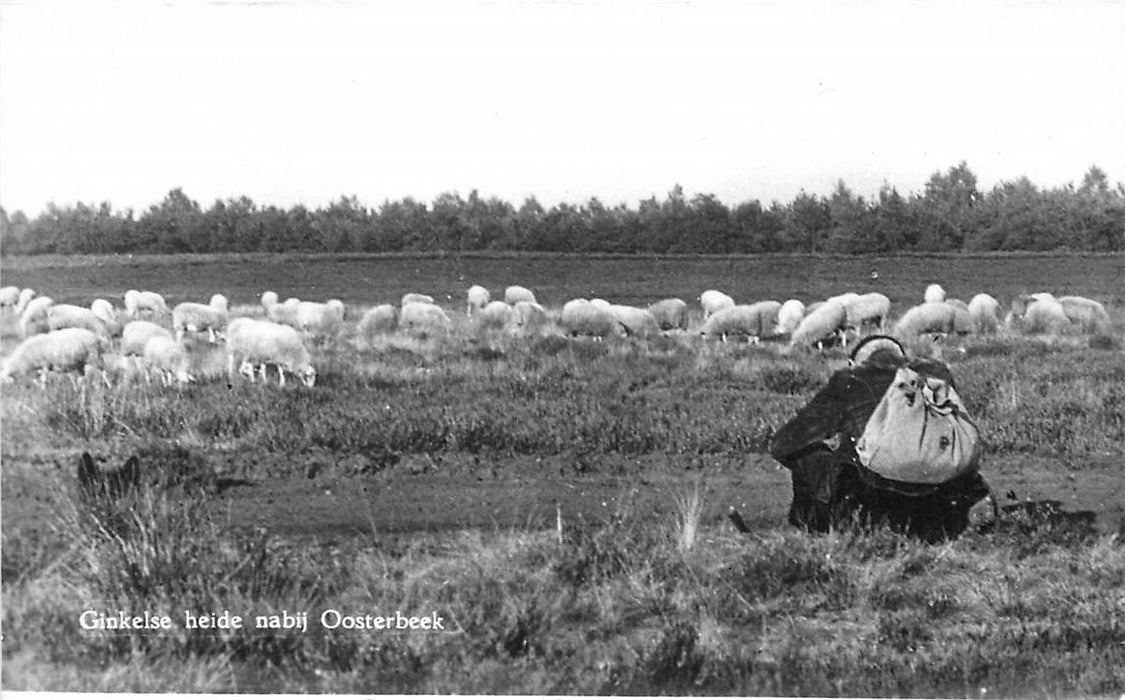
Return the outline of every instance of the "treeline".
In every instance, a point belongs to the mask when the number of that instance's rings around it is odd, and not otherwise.
[[[581,205],[562,203],[547,209],[531,196],[518,207],[496,198],[482,199],[475,190],[466,199],[455,193],[440,194],[430,205],[408,198],[369,209],[354,196],[345,196],[323,208],[261,206],[246,197],[215,202],[206,210],[178,188],[142,214],[114,211],[110,204],[62,206],[51,204],[36,219],[0,208],[0,251],[4,254],[50,254],[281,252],[515,251],[635,253],[715,253],[963,251],[1050,250],[1125,251],[1125,186],[1111,187],[1105,172],[1092,166],[1079,185],[1043,190],[1024,177],[982,193],[965,162],[930,177],[923,192],[904,195],[885,185],[875,200],[856,196],[841,180],[828,198],[801,192],[789,203],[749,201],[730,207],[708,193],[686,198],[678,184],[662,201],[652,196],[634,209],[622,204],[610,208],[595,198]]]

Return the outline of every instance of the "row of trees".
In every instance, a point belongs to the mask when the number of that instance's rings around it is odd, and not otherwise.
[[[496,198],[482,199],[474,189],[466,199],[453,192],[440,195],[429,205],[408,198],[369,209],[354,196],[345,196],[323,208],[260,206],[246,197],[217,201],[206,210],[178,188],[142,214],[114,211],[110,204],[62,206],[52,204],[33,220],[19,210],[10,215],[0,207],[0,250],[3,254],[84,253],[201,253],[266,251],[369,252],[426,251],[540,251],[642,253],[880,252],[921,251],[1072,250],[1115,251],[1125,250],[1125,186],[1111,187],[1105,172],[1092,166],[1079,185],[1043,190],[1024,177],[981,193],[975,176],[964,162],[932,176],[922,192],[904,195],[885,185],[874,200],[855,195],[841,180],[828,198],[801,192],[789,203],[749,201],[729,207],[711,194],[687,198],[678,184],[662,201],[652,196],[633,209],[621,204],[609,208],[596,198],[580,205],[561,203],[547,210],[532,196],[517,207]]]

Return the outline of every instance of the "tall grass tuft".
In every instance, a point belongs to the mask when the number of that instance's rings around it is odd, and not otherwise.
[[[703,510],[703,502],[700,483],[696,479],[690,491],[676,493],[674,498],[676,515],[675,530],[675,539],[678,551],[685,556],[689,555],[695,546]]]

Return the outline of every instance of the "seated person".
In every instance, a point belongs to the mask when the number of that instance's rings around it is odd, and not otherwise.
[[[953,401],[934,402],[932,390],[925,394],[936,415],[952,415],[959,421],[967,421],[965,440],[972,452],[958,472],[941,472],[948,464],[935,468],[935,476],[921,480],[887,478],[898,474],[881,467],[882,474],[864,465],[873,463],[864,450],[869,421],[878,408],[880,417],[887,415],[885,396],[898,377],[921,377],[921,386],[953,387],[953,377],[947,366],[933,359],[908,359],[900,343],[888,336],[869,336],[855,346],[849,368],[836,371],[822,390],[774,435],[769,453],[792,472],[793,500],[789,514],[790,524],[820,532],[851,523],[884,524],[931,542],[958,535],[967,528],[969,509],[991,493],[977,469],[977,431],[952,390]],[[917,435],[894,436],[900,446],[922,441]],[[915,392],[903,393],[907,406],[914,407]],[[942,437],[939,449],[945,449],[947,438]],[[912,371],[900,375],[901,368]]]

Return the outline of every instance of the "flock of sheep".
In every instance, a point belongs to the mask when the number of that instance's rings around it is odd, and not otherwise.
[[[152,291],[127,291],[120,312],[108,300],[96,299],[89,308],[55,302],[28,289],[0,288],[0,314],[17,323],[22,340],[0,367],[0,381],[37,372],[42,382],[51,370],[84,373],[89,365],[105,370],[105,358],[116,352],[118,368],[159,377],[164,384],[193,382],[190,357],[195,347],[222,348],[227,360],[227,375],[266,379],[268,366],[276,367],[279,384],[284,385],[287,372],[309,387],[316,382],[309,346],[321,339],[340,338],[344,331],[345,305],[340,301],[313,302],[290,298],[283,302],[270,290],[261,296],[261,307],[233,316],[225,296],[216,293],[207,304],[186,301],[169,310],[162,296]],[[944,290],[936,284],[926,289],[922,303],[909,309],[890,326],[891,300],[881,293],[845,293],[807,306],[797,299],[739,304],[717,289],[703,292],[698,299],[703,320],[697,331],[705,337],[788,340],[790,348],[823,348],[871,332],[890,332],[900,338],[994,333],[1003,327],[1022,333],[1109,332],[1111,322],[1103,305],[1091,299],[1042,293],[1018,296],[1003,319],[999,301],[987,294],[978,294],[968,302],[946,298]],[[667,298],[644,307],[615,304],[602,299],[573,299],[551,312],[539,304],[531,289],[510,285],[501,300],[493,300],[488,289],[475,284],[466,292],[466,315],[478,328],[530,334],[557,327],[566,336],[614,337],[647,337],[668,333],[686,333],[689,328],[689,305],[680,298]],[[393,333],[432,336],[448,334],[454,325],[449,313],[426,294],[404,294],[398,307],[386,303],[366,310],[356,325],[357,336],[367,339]]]

